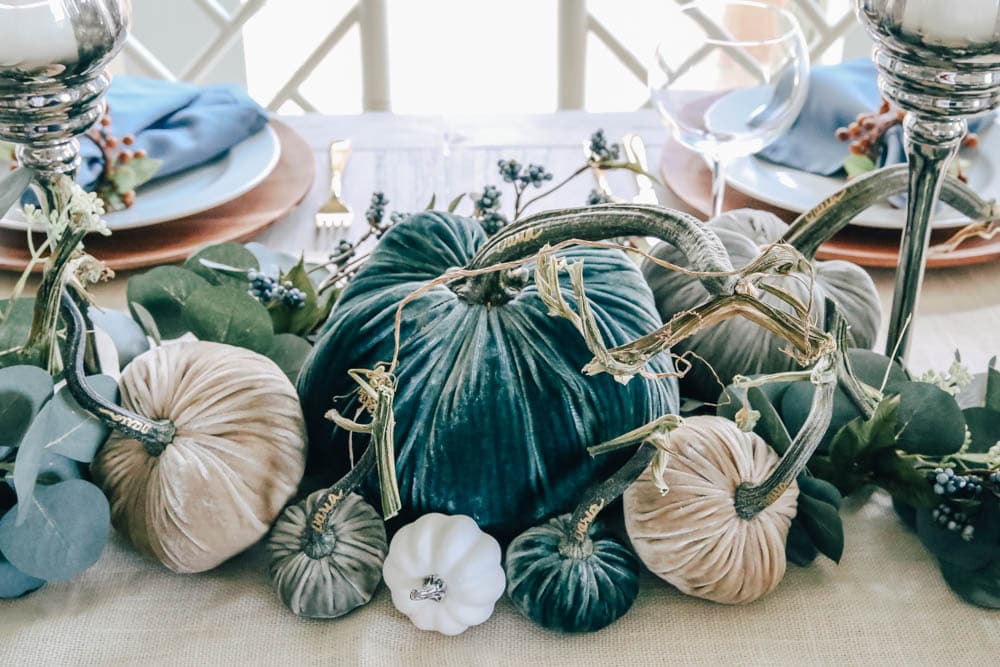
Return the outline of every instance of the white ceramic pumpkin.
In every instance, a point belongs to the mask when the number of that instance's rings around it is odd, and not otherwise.
[[[469,516],[430,513],[401,528],[392,539],[383,568],[383,577],[391,592],[394,605],[421,630],[431,630],[447,635],[456,635],[475,625],[483,623],[492,615],[495,604],[505,590],[505,576],[501,564],[501,550],[496,540],[481,530]]]

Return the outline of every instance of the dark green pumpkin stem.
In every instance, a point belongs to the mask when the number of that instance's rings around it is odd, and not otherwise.
[[[857,178],[816,206],[798,217],[782,239],[793,246],[809,259],[813,258],[821,245],[829,240],[844,228],[860,213],[886,197],[907,192],[908,186],[908,167],[904,164],[884,168]],[[1000,208],[995,201],[983,199],[965,184],[952,177],[945,179],[940,199],[974,221],[987,221],[1000,218]]]
[[[68,389],[80,405],[109,427],[140,442],[151,456],[159,456],[173,440],[176,429],[171,422],[164,420],[152,420],[121,407],[105,399],[91,389],[85,379],[85,341],[86,323],[79,307],[65,287],[61,296],[61,306],[66,324],[66,343],[63,349],[63,362]]]
[[[347,474],[326,490],[325,494],[317,503],[307,518],[306,530],[302,539],[302,550],[308,556],[314,559],[324,558],[332,552],[336,537],[329,529],[328,520],[334,509],[367,479],[376,467],[375,447],[369,444],[355,465]]]

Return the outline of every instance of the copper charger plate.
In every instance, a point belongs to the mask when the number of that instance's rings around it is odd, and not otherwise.
[[[900,231],[849,226],[818,249],[816,257],[823,260],[839,259],[847,260],[866,267],[895,268],[898,262],[898,252],[901,236]],[[711,176],[709,168],[700,155],[687,149],[673,140],[664,147],[660,168],[660,176],[673,193],[691,208],[708,217],[711,207]],[[989,240],[977,238],[967,240],[958,249],[948,252],[928,255],[927,268],[938,268],[983,263],[1000,258],[1000,236]],[[725,209],[752,208],[771,211],[788,223],[798,217],[797,213],[775,207],[755,199],[729,186],[726,191]],[[932,232],[931,245],[945,243],[958,229],[946,229]]]
[[[280,139],[281,149],[279,160],[273,171],[257,186],[242,196],[215,208],[187,217],[146,227],[118,231],[107,237],[92,234],[84,240],[87,251],[117,271],[182,261],[200,247],[209,244],[248,240],[289,213],[307,194],[313,182],[315,171],[313,155],[309,145],[287,125],[272,120],[272,125]],[[0,270],[22,271],[30,259],[24,231],[0,229]]]

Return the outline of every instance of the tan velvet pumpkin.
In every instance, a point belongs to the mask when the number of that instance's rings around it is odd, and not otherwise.
[[[170,420],[177,429],[172,441],[156,456],[137,440],[114,433],[92,463],[94,478],[110,498],[113,523],[136,547],[178,573],[193,573],[211,569],[260,540],[297,488],[304,470],[305,450],[304,422],[296,391],[279,367],[268,358],[245,349],[211,342],[195,341],[160,346],[135,358],[120,376],[122,406],[149,418]]]
[[[649,466],[623,496],[627,532],[636,551],[647,568],[685,593],[726,604],[750,603],[772,590],[783,578],[786,566],[785,542],[797,508],[798,487],[793,483],[769,506],[748,520],[737,515],[734,503],[735,490],[742,482],[761,483],[777,465],[780,457],[757,434],[744,432],[726,418],[696,415],[670,434],[667,467],[663,480],[669,489],[663,495]]]

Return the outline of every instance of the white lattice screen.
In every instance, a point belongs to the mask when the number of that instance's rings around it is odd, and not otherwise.
[[[330,55],[354,47],[347,60],[360,72],[362,107],[367,110],[390,109],[390,59],[407,57],[405,53],[395,53],[388,37],[394,4],[413,0],[270,0],[170,0],[169,6],[161,0],[133,0],[136,13],[136,31],[124,48],[125,70],[158,77],[200,82],[218,77],[220,72],[245,83],[249,66],[269,66],[266,57],[261,64],[244,52],[246,30],[269,35],[268,26],[277,16],[302,22],[313,41],[303,45],[295,35],[276,35],[272,44],[254,46],[287,56],[290,51],[297,54],[289,69],[286,56],[281,80],[274,83],[259,101],[272,110],[329,111],[307,93]],[[643,0],[609,2],[578,0],[552,0],[544,3],[535,1],[536,11],[557,11],[557,35],[550,42],[558,44],[556,59],[559,108],[584,108],[589,49],[604,48],[638,81],[646,81],[645,58],[618,33],[630,21],[643,22]],[[844,54],[860,55],[868,48],[852,12],[852,0],[772,0],[789,7],[797,14],[808,36],[814,62],[837,60]],[[504,9],[504,4],[493,0],[465,0],[482,6],[483,17]],[[458,30],[462,27],[447,24],[447,17],[427,16],[428,29]],[[168,14],[181,17],[167,26],[153,24]],[[165,39],[160,33],[164,28],[178,32]],[[707,56],[708,49],[694,55],[694,59]],[[476,58],[474,52],[461,54],[463,58]]]

